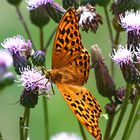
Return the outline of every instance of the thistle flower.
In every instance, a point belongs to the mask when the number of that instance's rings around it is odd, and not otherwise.
[[[118,48],[117,52],[114,48],[113,51],[112,56],[110,56],[111,58],[117,65],[122,66],[123,64],[127,65],[128,63],[132,63],[133,61],[134,54],[131,50],[131,48],[129,49],[127,49],[126,45],[125,47],[121,45],[119,45]]]
[[[83,30],[87,31],[86,32],[90,29],[94,32],[96,32],[97,28],[98,28],[99,24],[102,24],[102,19],[100,15],[96,13],[95,8],[89,4],[85,5],[87,6],[80,6],[77,10],[78,14],[79,12],[80,17],[79,22],[79,26],[81,26]]]
[[[118,48],[117,52],[114,48],[112,56],[110,56],[115,63],[119,65],[123,74],[123,76],[126,82],[132,84],[138,84],[140,81],[140,74],[138,70],[135,66],[133,60],[134,54],[131,50],[133,49],[129,48],[131,49],[128,49],[126,47],[119,45]]]
[[[134,31],[134,33],[139,34],[140,34],[140,11],[137,10],[135,13],[134,10],[129,10],[131,11],[126,11],[124,15],[120,14],[120,24],[127,32],[132,31]]]
[[[18,77],[18,82],[21,83],[22,86],[26,88],[24,89],[31,91],[29,90],[33,91],[32,90],[44,91],[46,92],[50,90],[51,86],[51,84],[45,76],[46,75],[43,75],[41,71],[37,70],[37,68],[25,68],[21,71],[21,75],[19,76]]]
[[[51,140],[82,140],[82,139],[73,133],[71,133],[61,132],[61,133],[54,135],[56,136],[51,137]]]
[[[28,4],[28,8],[29,10],[33,10],[39,7],[40,6],[46,5],[48,3],[52,3],[54,1],[52,0],[26,0],[27,4]]]
[[[3,41],[4,42],[0,44],[6,49],[9,50],[12,54],[15,53],[19,52],[20,54],[26,57],[28,57],[31,53],[32,44],[31,44],[30,40],[25,41],[25,40],[22,36],[18,35],[16,36],[15,36],[8,38]]]

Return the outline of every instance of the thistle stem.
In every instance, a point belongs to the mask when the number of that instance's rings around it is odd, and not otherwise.
[[[56,28],[54,28],[54,29],[50,35],[50,36],[45,46],[45,51],[46,53],[47,49],[49,46],[51,42],[56,31]]]
[[[30,108],[25,107],[23,117],[20,117],[19,123],[20,131],[20,140],[27,140],[28,136],[29,124],[30,110]]]
[[[35,51],[36,49],[34,44],[30,33],[26,23],[23,17],[19,8],[19,6],[16,6],[16,11],[23,26],[28,37],[32,43],[32,45],[34,49]]]
[[[43,97],[43,105],[44,113],[44,117],[45,131],[45,140],[49,140],[49,131],[48,118],[48,104],[46,99],[44,95]]]
[[[116,135],[119,129],[121,122],[122,121],[127,107],[129,99],[129,97],[131,89],[131,85],[128,83],[127,82],[126,89],[125,98],[123,102],[120,114],[118,118],[118,120],[116,124],[112,134],[109,140],[113,140],[113,139]]]
[[[115,110],[112,114],[109,114],[109,118],[107,122],[106,130],[105,131],[104,140],[109,140],[110,135],[111,131],[114,118],[115,114]]]
[[[80,129],[83,139],[83,140],[87,140],[85,132],[81,123],[78,121]]]
[[[40,30],[39,29],[40,33],[40,48],[43,52],[44,50],[44,39],[43,28],[39,28]]]
[[[132,131],[135,126],[137,121],[140,120],[140,102],[136,112],[133,120],[131,126],[129,130],[127,138],[128,136],[128,139]]]
[[[139,93],[136,93],[133,105],[131,109],[131,111],[126,125],[125,128],[122,138],[122,140],[127,140],[128,138],[128,132],[131,132],[129,130],[133,119],[135,114],[136,110],[140,97],[140,95],[137,94]]]

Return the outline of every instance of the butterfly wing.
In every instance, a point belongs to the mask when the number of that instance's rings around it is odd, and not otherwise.
[[[63,84],[57,83],[57,85],[62,95],[66,101],[70,108],[77,118],[86,128],[96,139],[97,140],[101,140],[101,132],[98,126],[98,118],[100,117],[101,109],[100,105],[99,104],[92,94],[85,88],[82,86],[76,86],[67,84]]]
[[[67,65],[71,61],[75,59],[80,53],[82,51],[83,47],[81,40],[81,36],[78,27],[78,16],[76,14],[76,10],[73,8],[69,8],[67,12],[64,15],[60,21],[59,25],[58,26],[57,30],[53,47],[52,56],[52,69],[58,69],[63,67]]]

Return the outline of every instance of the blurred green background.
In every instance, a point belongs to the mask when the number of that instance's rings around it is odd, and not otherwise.
[[[5,88],[4,90],[0,91],[0,132],[2,133],[4,140],[19,140],[19,117],[23,115],[23,107],[17,103],[18,104],[13,104],[18,101],[21,93],[24,87],[19,87],[16,82],[14,85]],[[48,102],[49,108],[49,127],[50,127],[49,131],[50,137],[57,133],[62,132],[73,132],[81,135],[78,124],[77,120],[68,107],[66,103],[54,84],[55,92],[55,96],[51,97]],[[3,42],[4,38],[11,37],[18,34],[22,36],[27,39],[27,36],[18,17],[15,9],[12,5],[8,4],[6,0],[1,0],[0,7],[0,42]],[[111,50],[109,35],[104,14],[103,8],[97,6],[97,12],[102,15],[104,24],[99,27],[96,34],[90,33],[92,32],[86,33],[81,31],[82,37],[82,41],[85,47],[89,50],[91,45],[96,44],[100,46],[102,51],[104,55],[105,61],[108,66],[110,65],[110,61],[109,54]],[[31,109],[30,125],[29,134],[31,140],[44,140],[44,130],[43,107],[42,98],[40,95],[38,105],[33,109]],[[88,82],[85,86],[92,92],[97,99],[101,105],[104,113],[105,104],[109,102],[107,98],[105,98],[98,94],[96,87],[95,77],[94,74],[94,70],[91,69]],[[35,26],[30,23],[29,14],[27,9],[27,5],[24,0],[20,7],[32,35],[33,40],[36,46],[39,46],[39,30]],[[120,72],[118,67],[115,67],[116,71],[115,78],[114,77],[117,87],[121,86],[125,86],[125,83]],[[49,24],[44,28],[45,38],[46,42],[52,30],[57,24],[51,20]],[[130,140],[138,140],[140,137],[140,120],[135,127],[131,135]],[[124,129],[123,129],[129,113],[130,108],[128,108],[120,129],[115,140],[119,140],[122,133]],[[47,64],[47,69],[51,69],[51,52],[53,44],[53,40],[48,49],[46,62]],[[99,123],[100,121],[100,127],[102,131],[102,134],[104,134],[106,123],[105,118],[101,117]],[[120,40],[121,44],[126,44],[126,33],[122,33]],[[87,136],[89,140],[94,138],[86,131]],[[62,4],[60,0],[56,2]]]

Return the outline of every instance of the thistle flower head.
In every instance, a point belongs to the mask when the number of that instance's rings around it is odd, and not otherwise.
[[[22,36],[18,35],[16,36],[15,36],[8,38],[3,41],[4,42],[0,44],[4,47],[4,48],[8,50],[12,53],[23,52],[21,53],[31,50],[31,48],[32,44],[31,44],[30,40],[26,41],[25,40]]]
[[[129,10],[131,11],[126,11],[124,15],[120,14],[120,24],[122,27],[123,28],[128,32],[130,31],[134,31],[135,33],[140,34],[140,11],[137,10],[135,13],[134,10]]]
[[[52,3],[54,1],[52,0],[26,0],[27,4],[28,4],[28,8],[29,10],[33,10],[39,7],[40,6],[44,5],[48,3]]]
[[[120,66],[122,66],[123,64],[127,64],[126,65],[132,62],[133,62],[134,53],[131,51],[131,46],[130,49],[126,49],[128,48],[121,45],[119,45],[118,48],[118,50],[115,50],[114,48],[112,55],[113,56],[110,56],[113,61]]]
[[[3,66],[8,67],[12,65],[13,61],[11,54],[6,50],[2,49],[0,49],[0,67]]]
[[[28,68],[24,68],[21,72],[21,74],[22,75],[18,76],[18,82],[20,82],[22,86],[23,86],[27,89],[25,90],[36,90],[45,91],[49,91],[51,87],[51,83],[49,82],[47,78],[45,78],[45,74],[44,76],[41,71],[37,70],[37,68],[30,68],[32,69]]]
[[[95,7],[94,7],[89,4],[85,5],[87,6],[80,6],[77,10],[78,13],[80,13],[79,26],[81,26],[83,30],[88,31],[90,28],[93,32],[97,32],[96,31],[100,22],[100,24],[102,23],[102,19],[100,15],[96,13]]]
[[[81,140],[81,138],[76,135],[72,133],[70,134],[65,132],[61,132],[63,133],[60,133],[52,137],[51,140]]]

